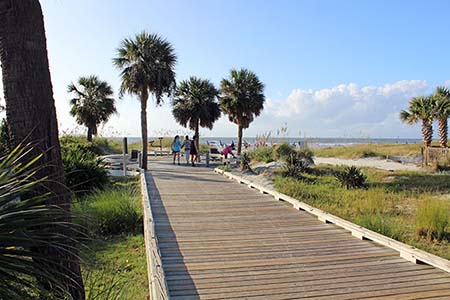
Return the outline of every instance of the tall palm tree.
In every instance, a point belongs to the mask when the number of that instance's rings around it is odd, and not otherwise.
[[[265,97],[263,92],[264,90],[264,85],[259,79],[255,73],[247,69],[235,70],[234,68],[230,73],[230,78],[221,80],[221,89],[220,104],[223,112],[228,115],[230,121],[238,125],[238,154],[241,154],[242,145],[243,129],[247,129],[255,117],[259,116],[264,107]]]
[[[122,82],[120,92],[122,96],[124,93],[133,94],[138,96],[141,104],[141,129],[143,146],[142,151],[142,169],[147,169],[147,153],[148,144],[147,121],[147,105],[149,94],[154,94],[157,106],[162,102],[162,98],[165,94],[169,96],[174,92],[176,84],[175,79],[175,66],[177,59],[176,55],[172,46],[169,42],[156,34],[152,34],[145,32],[136,35],[134,39],[124,39],[117,51],[117,57],[113,59],[114,65],[121,70],[121,78]]]
[[[86,126],[88,130],[87,133],[87,140],[92,142],[92,136],[97,134],[97,129],[100,124],[108,121],[111,115],[117,112],[115,105],[115,101],[112,97],[113,93],[112,87],[107,82],[99,80],[98,76],[93,75],[86,77],[79,77],[78,82],[79,88],[74,83],[68,84],[68,93],[72,93],[75,97],[70,100],[71,107],[70,114],[75,117],[78,124]]]
[[[46,194],[50,191],[52,196],[46,201],[45,205],[55,205],[63,208],[65,221],[70,221],[70,210],[71,202],[70,195],[64,187],[64,176],[58,134],[58,127],[46,46],[46,40],[42,10],[38,0],[23,0],[19,1],[0,1],[0,55],[7,120],[12,138],[15,145],[25,141],[33,143],[34,148],[21,158],[23,164],[38,158],[36,165],[37,169],[35,178],[49,178],[32,192],[37,196]],[[85,298],[78,256],[69,254],[60,247],[51,243],[47,243],[43,245],[36,245],[38,251],[45,257],[52,257],[51,261],[37,258],[32,260],[41,270],[48,269],[49,264],[60,268],[65,275],[60,278],[64,283],[66,289],[75,300]],[[44,228],[51,231],[58,236],[62,236],[61,229],[56,227]],[[68,239],[63,242],[69,249],[73,243]],[[6,275],[3,271],[0,280]],[[41,278],[42,282],[45,283],[45,278]]]
[[[195,135],[199,137],[199,127],[206,127],[212,130],[214,122],[221,116],[220,106],[217,101],[218,91],[210,81],[206,79],[201,79],[197,77],[190,77],[189,80],[182,81],[179,85],[176,92],[175,97],[172,103],[173,107],[172,111],[175,119],[183,126],[195,131]],[[197,150],[199,141],[197,137]]]
[[[434,118],[435,102],[434,97],[428,97],[423,96],[419,97],[415,97],[410,100],[408,110],[402,110],[400,113],[400,119],[408,124],[412,124],[416,123],[420,121],[422,124],[422,136],[425,147],[429,147],[431,145],[433,132],[432,123]]]
[[[444,148],[448,147],[447,146],[448,132],[448,119],[450,116],[450,90],[444,87],[438,87],[433,95],[435,102],[435,117],[438,122],[439,138],[440,146]]]

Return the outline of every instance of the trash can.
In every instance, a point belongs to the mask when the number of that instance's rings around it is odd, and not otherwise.
[[[131,153],[131,160],[136,160],[138,159],[138,155],[139,151],[137,150],[132,150]]]

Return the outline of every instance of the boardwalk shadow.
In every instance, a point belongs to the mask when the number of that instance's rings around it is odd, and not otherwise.
[[[147,185],[152,212],[162,260],[163,268],[168,286],[170,296],[183,296],[183,299],[190,300],[196,300],[200,298],[195,285],[185,265],[184,257],[179,247],[176,235],[171,225],[169,217],[160,194],[157,188],[153,177],[150,173],[146,173]],[[160,177],[159,172],[157,177]]]

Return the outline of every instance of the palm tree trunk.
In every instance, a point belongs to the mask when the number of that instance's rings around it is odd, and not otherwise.
[[[142,160],[141,167],[145,170],[147,170],[148,166],[148,140],[147,119],[147,107],[148,97],[149,97],[147,89],[143,89],[141,92],[140,98],[141,106],[141,124],[142,146]]]
[[[447,118],[440,118],[438,121],[439,133],[439,137],[440,147],[445,148],[447,147],[448,129],[448,125]]]
[[[88,142],[92,142],[92,136],[93,132],[92,134],[93,131],[91,126],[88,126],[87,135],[87,140]]]
[[[57,205],[65,210],[67,221],[71,221],[70,213],[71,207],[70,195],[65,187],[65,183],[58,134],[58,127],[47,54],[45,31],[41,7],[38,0],[23,0],[19,1],[0,1],[0,58],[2,70],[7,119],[14,143],[32,142],[34,146],[33,151],[24,161],[43,153],[42,157],[37,163],[42,168],[37,168],[37,178],[48,176],[48,180],[34,193],[41,194],[51,191],[53,196],[47,201],[48,205]],[[72,279],[75,283],[63,278],[67,290],[75,300],[85,299],[85,295],[78,257],[49,245],[48,247],[36,249],[52,259],[52,267],[58,267],[67,277]],[[42,268],[48,268],[49,262],[35,260],[37,264],[42,264]],[[68,239],[67,244],[69,248],[73,243]],[[61,234],[71,234],[66,231]]]
[[[425,120],[423,120],[422,123],[422,133],[424,145],[426,147],[430,147],[432,142],[432,137],[433,133],[432,124],[429,122]]]
[[[242,126],[240,125],[238,125],[238,143],[237,154],[240,155],[241,155],[242,146],[243,130]]]
[[[198,119],[195,127],[195,135],[196,137],[195,144],[197,152],[197,161],[200,162],[200,156],[199,139],[199,121]]]

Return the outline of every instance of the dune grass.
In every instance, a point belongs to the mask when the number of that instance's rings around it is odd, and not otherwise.
[[[110,186],[79,199],[74,205],[74,213],[76,217],[76,222],[80,223],[88,232],[91,238],[81,252],[83,277],[86,283],[87,300],[139,300],[149,299],[148,284],[146,269],[146,261],[144,244],[141,200],[138,185],[140,177],[119,177],[112,179]]]
[[[420,173],[403,171],[391,172],[367,168],[362,169],[367,178],[368,189],[355,189],[349,190],[342,188],[332,174],[339,167],[316,167],[311,174],[303,174],[302,180],[277,176],[275,180],[275,186],[279,191],[318,208],[385,235],[448,259],[450,259],[450,246],[448,240],[450,229],[450,196],[450,174]]]
[[[353,159],[357,158],[374,157],[399,156],[414,156],[421,155],[421,144],[357,144],[359,145],[340,146],[320,148],[314,149],[315,155],[319,157],[331,157]]]

